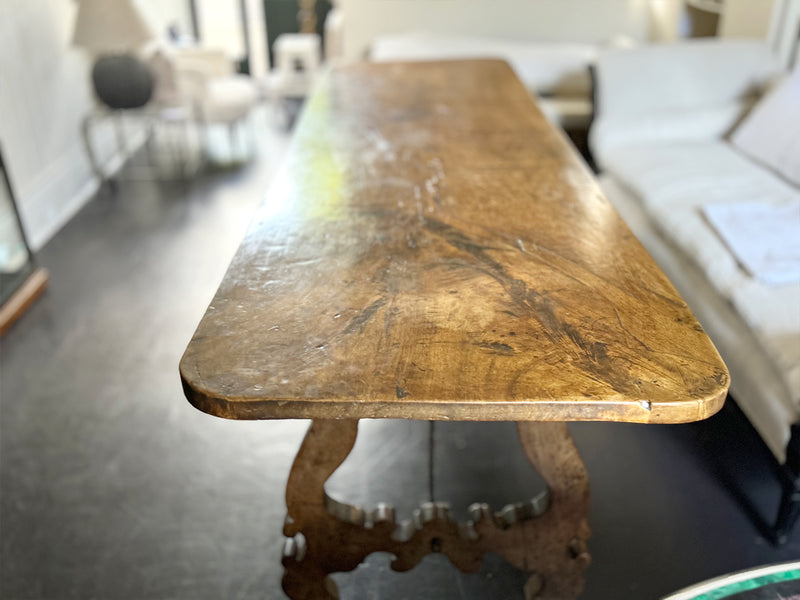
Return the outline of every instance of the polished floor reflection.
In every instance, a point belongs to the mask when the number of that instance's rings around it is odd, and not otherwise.
[[[254,119],[259,152],[255,162],[239,170],[209,172],[188,183],[123,180],[116,195],[102,192],[40,252],[40,262],[52,272],[49,291],[2,340],[0,383],[0,597],[8,600],[131,599],[279,599],[284,487],[289,468],[307,426],[305,422],[235,422],[212,418],[193,409],[183,398],[176,366],[285,150],[288,138],[275,130],[268,112]],[[756,524],[760,518],[772,518],[779,492],[770,455],[733,404],[707,422],[683,426],[650,426],[576,422],[570,426],[592,480],[592,561],[585,599],[656,598],[685,585],[726,572],[800,556],[800,536],[796,531],[788,545],[778,550],[767,544]],[[463,517],[469,504],[482,499],[497,506],[535,494],[541,484],[521,453],[513,424],[437,423],[434,432],[434,497],[452,501],[455,515]],[[353,454],[329,483],[331,494],[352,502],[390,501],[404,517],[429,497],[429,424],[415,422],[365,421]],[[388,556],[377,554],[351,574],[336,575],[343,599],[439,599],[520,598],[524,576],[491,555],[479,574],[459,575],[442,556],[430,556],[409,575],[390,572]]]

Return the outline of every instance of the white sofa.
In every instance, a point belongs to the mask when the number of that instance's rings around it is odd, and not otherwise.
[[[335,20],[334,37],[341,48],[342,60],[357,60],[366,56],[375,61],[433,60],[467,58],[500,58],[508,61],[529,90],[541,98],[540,106],[548,117],[566,129],[578,131],[587,129],[592,117],[592,87],[589,69],[601,50],[611,45],[625,45],[648,41],[652,29],[651,14],[647,3],[636,0],[549,0],[413,0],[339,0]]]
[[[596,70],[596,116],[589,143],[601,171],[601,186],[630,227],[682,294],[717,347],[731,372],[731,394],[781,464],[786,461],[792,425],[800,423],[800,282],[770,286],[744,269],[703,212],[708,205],[758,202],[793,206],[800,201],[800,188],[750,158],[729,143],[728,137],[762,92],[781,74],[769,49],[755,41],[694,40],[676,44],[610,52],[599,58]],[[795,470],[800,456],[788,456]],[[800,208],[797,209],[797,233],[800,237]]]

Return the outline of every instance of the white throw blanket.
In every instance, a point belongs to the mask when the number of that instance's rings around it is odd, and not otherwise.
[[[800,281],[800,199],[794,198],[775,203],[769,202],[744,202],[704,205],[703,210],[706,218],[734,255],[744,269],[767,285],[781,285]]]

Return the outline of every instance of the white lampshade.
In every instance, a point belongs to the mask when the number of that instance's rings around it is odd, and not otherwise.
[[[78,14],[76,20],[72,43],[97,54],[106,53],[126,52],[138,49],[147,42],[157,37],[157,32],[135,0],[78,0]]]

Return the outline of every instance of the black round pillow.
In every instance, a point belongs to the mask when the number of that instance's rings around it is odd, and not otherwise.
[[[144,63],[131,55],[109,55],[100,57],[95,64],[92,73],[92,78],[98,98],[108,106],[115,109],[132,109],[142,107],[148,103],[153,94],[154,80],[150,71]]]

